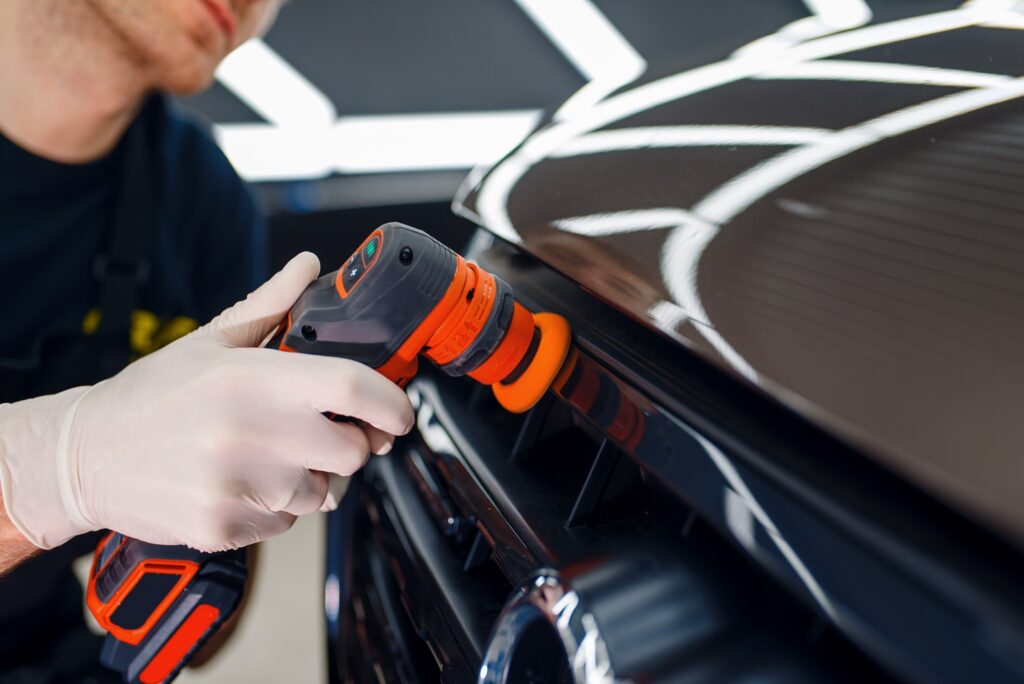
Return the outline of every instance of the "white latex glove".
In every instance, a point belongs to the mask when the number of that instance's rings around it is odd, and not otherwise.
[[[328,473],[346,477],[362,467],[370,451],[387,452],[395,435],[410,431],[414,415],[405,393],[374,370],[353,361],[255,348],[271,333],[306,286],[318,276],[319,264],[314,254],[300,254],[266,284],[199,330],[136,362],[103,383],[0,407],[0,484],[9,517],[27,539],[40,548],[51,548],[83,532],[107,528],[156,544],[184,544],[207,551],[239,547],[285,532],[298,516],[337,504],[336,496],[328,500]],[[334,423],[320,414],[326,411],[357,418],[361,424]],[[333,488],[338,495],[345,480],[338,478]]]

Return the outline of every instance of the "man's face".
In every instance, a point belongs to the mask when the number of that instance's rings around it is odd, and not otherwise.
[[[102,20],[123,42],[156,88],[179,94],[192,93],[208,86],[219,63],[229,52],[270,23],[282,0],[120,0],[87,0]]]

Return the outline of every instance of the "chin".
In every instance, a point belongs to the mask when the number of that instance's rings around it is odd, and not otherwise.
[[[206,11],[197,0],[135,0],[128,2],[121,0],[91,0],[85,5],[103,19],[104,23],[113,28],[111,36],[124,41],[124,47],[143,71],[141,75],[152,88],[182,95],[194,93],[207,87],[212,83],[214,72],[225,51],[223,36],[206,15]]]
[[[217,65],[215,61],[196,56],[191,59],[184,59],[154,70],[157,75],[156,89],[176,95],[192,95],[206,89],[213,83],[215,70]]]
[[[215,77],[211,71],[203,74],[185,75],[178,77],[172,77],[165,79],[164,83],[158,86],[159,90],[175,95],[185,96],[194,95],[210,87]]]

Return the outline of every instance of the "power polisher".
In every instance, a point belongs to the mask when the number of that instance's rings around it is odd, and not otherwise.
[[[372,232],[341,269],[318,278],[302,294],[266,346],[283,351],[341,357],[365,363],[403,388],[416,374],[421,354],[449,376],[466,376],[491,387],[498,402],[509,412],[522,413],[537,403],[559,375],[569,353],[572,333],[565,318],[551,313],[532,313],[516,300],[508,284],[465,259],[420,230],[398,223],[387,223]],[[87,590],[87,605],[99,624],[108,631],[100,660],[123,675],[125,682],[147,684],[170,682],[207,639],[232,615],[241,597],[247,576],[244,550],[207,554],[182,546],[159,546],[111,533],[96,547]]]

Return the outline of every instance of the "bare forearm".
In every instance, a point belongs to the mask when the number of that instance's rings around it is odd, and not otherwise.
[[[39,549],[33,545],[21,534],[10,520],[6,512],[3,501],[3,495],[0,491],[0,582],[4,575],[39,551]]]

